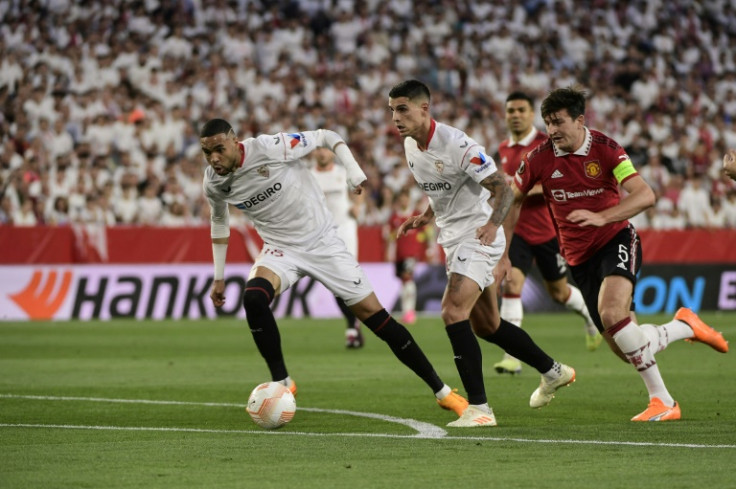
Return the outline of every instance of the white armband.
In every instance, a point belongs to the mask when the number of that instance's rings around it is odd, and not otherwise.
[[[213,256],[214,268],[214,280],[224,280],[224,271],[227,253],[228,244],[212,243]]]

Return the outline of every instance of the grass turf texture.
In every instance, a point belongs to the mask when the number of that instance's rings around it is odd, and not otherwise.
[[[564,488],[623,487],[634,484],[649,488],[736,487],[732,469],[736,460],[736,386],[734,353],[722,355],[701,344],[674,343],[656,358],[672,395],[682,404],[683,421],[666,423],[633,423],[628,420],[647,406],[646,390],[637,373],[602,346],[597,352],[586,352],[581,322],[574,315],[564,314],[528,315],[523,326],[550,355],[577,368],[577,383],[560,391],[550,406],[535,411],[528,407],[528,398],[539,382],[539,374],[527,365],[520,376],[499,376],[491,368],[502,356],[497,346],[482,342],[487,392],[500,426],[492,429],[455,429],[444,426],[456,416],[438,408],[428,387],[394,359],[389,349],[370,332],[363,350],[344,349],[342,320],[280,320],[282,340],[288,368],[299,387],[297,415],[289,425],[272,433],[252,424],[243,407],[252,388],[270,377],[243,321],[225,320],[212,321],[0,323],[0,488],[196,487],[205,488],[445,487]],[[439,318],[422,318],[410,329],[446,383],[463,391],[454,366],[450,347]],[[447,430],[444,438],[416,438],[417,430],[397,423],[331,411],[344,410],[417,420]],[[700,316],[733,341],[736,315],[705,313]],[[641,316],[642,322],[663,322],[671,316]],[[164,403],[121,402],[144,400]]]

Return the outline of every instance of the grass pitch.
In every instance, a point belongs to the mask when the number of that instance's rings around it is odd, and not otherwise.
[[[535,411],[528,407],[529,396],[539,383],[539,374],[526,365],[520,376],[499,376],[491,367],[502,355],[496,346],[482,342],[487,392],[500,426],[495,428],[467,429],[445,428],[455,415],[438,408],[428,387],[396,360],[382,342],[369,333],[365,349],[352,351],[344,349],[342,320],[280,320],[280,329],[288,368],[299,387],[297,415],[289,425],[277,431],[264,431],[251,422],[243,407],[252,388],[270,377],[243,321],[141,321],[0,323],[0,488],[15,488],[348,488],[352,489],[385,487],[616,488],[638,485],[649,488],[736,487],[733,469],[736,459],[736,351],[723,356],[704,345],[678,342],[656,356],[670,391],[682,405],[683,421],[667,423],[633,423],[628,420],[647,406],[646,389],[636,372],[603,347],[592,353],[585,350],[582,326],[576,316],[564,314],[527,315],[524,325],[538,344],[555,358],[576,368],[577,382],[560,391],[550,406]],[[451,349],[439,318],[422,318],[410,329],[446,383],[463,391],[453,363]],[[736,337],[736,315],[707,313],[700,316],[731,339]],[[641,317],[642,322],[660,323],[669,317]]]

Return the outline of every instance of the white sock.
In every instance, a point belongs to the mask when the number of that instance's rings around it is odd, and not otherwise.
[[[558,379],[561,375],[561,365],[558,361],[554,361],[552,368],[546,372],[541,375],[548,381],[552,381]]]
[[[588,335],[593,336],[597,334],[598,330],[590,315],[581,292],[578,288],[572,285],[568,284],[570,291],[569,297],[568,298],[564,305],[568,310],[573,311],[580,315],[585,321],[585,328]]]
[[[523,304],[520,296],[508,296],[504,295],[500,307],[500,316],[507,321],[521,328],[523,317]],[[515,360],[517,359],[508,353],[504,353],[504,359],[510,359]]]
[[[652,349],[649,345],[649,340],[642,330],[632,321],[613,335],[613,339],[632,365],[636,368],[645,384],[649,394],[650,399],[657,397],[667,406],[673,406],[675,401],[671,396],[666,387],[657,366]]]
[[[478,404],[471,405],[479,409],[488,414],[489,414],[491,413],[491,409],[488,403],[483,403],[485,404],[476,405]]]
[[[436,399],[441,400],[452,392],[452,389],[446,384],[444,384],[441,390],[435,393]]]
[[[508,296],[504,295],[501,303],[500,312],[501,317],[507,321],[521,328],[524,314],[522,300],[520,296]]]
[[[416,285],[414,281],[407,281],[402,284],[400,295],[401,304],[402,312],[406,313],[410,311],[415,311],[416,305]]]
[[[663,350],[672,342],[693,337],[693,330],[685,323],[678,320],[673,320],[662,325],[646,324],[639,325],[641,329],[650,341],[650,346],[654,348],[655,354]]]

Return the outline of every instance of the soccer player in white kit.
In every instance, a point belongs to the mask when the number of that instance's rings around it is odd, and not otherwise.
[[[429,205],[422,215],[409,218],[397,231],[399,235],[409,229],[424,226],[434,218],[439,231],[438,242],[445,251],[448,282],[442,301],[442,316],[452,347],[457,368],[468,396],[469,406],[459,419],[447,425],[460,427],[496,426],[496,419],[487,401],[483,379],[481,350],[475,335],[499,346],[508,353],[535,368],[542,374],[542,382],[529,399],[531,407],[541,407],[549,403],[557,389],[574,381],[575,373],[572,368],[555,361],[537,346],[526,332],[500,317],[496,295],[498,283],[510,270],[508,257],[501,261],[506,245],[502,223],[508,213],[513,200],[513,193],[492,158],[485,153],[485,149],[459,129],[435,121],[429,113],[430,93],[426,85],[416,80],[408,80],[395,85],[389,92],[389,106],[394,124],[403,138],[406,158],[417,184],[428,195]]]
[[[253,266],[246,284],[243,300],[247,320],[257,347],[267,364],[273,381],[281,382],[296,394],[296,384],[289,376],[282,353],[279,330],[269,305],[276,295],[286,290],[304,276],[311,276],[327,287],[335,296],[343,299],[355,316],[389,346],[398,359],[418,375],[433,391],[439,405],[460,415],[466,408],[468,401],[444,384],[408,330],[394,319],[380,304],[363,270],[336,233],[336,224],[325,204],[325,197],[303,159],[317,147],[325,147],[333,151],[347,169],[347,184],[356,192],[361,192],[366,177],[341,136],[326,129],[259,136],[239,141],[231,125],[223,119],[211,119],[200,130],[200,146],[208,164],[203,181],[204,192],[211,208],[211,236],[213,248],[214,276],[210,297],[217,308],[225,303],[224,271],[229,234],[228,204],[243,210],[265,243]]]
[[[351,199],[347,183],[347,176],[346,169],[341,165],[336,164],[334,153],[325,148],[316,148],[312,154],[316,164],[311,170],[320,187],[324,193],[326,204],[337,225],[337,236],[344,241],[349,251],[354,257],[358,258],[358,231],[356,203]],[[338,306],[346,320],[347,326],[345,337],[346,341],[346,347],[352,349],[364,347],[364,338],[360,329],[360,324],[342,299],[336,297]]]

